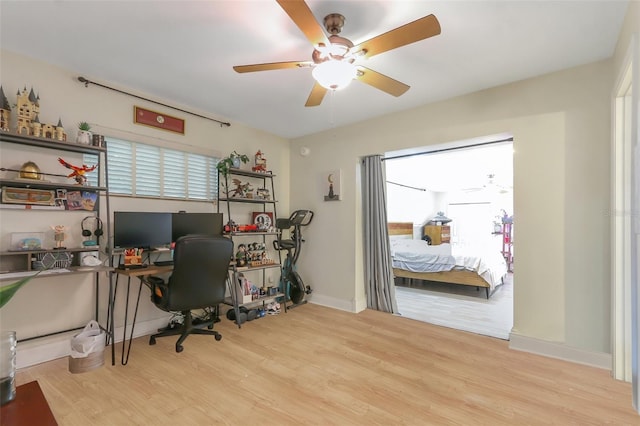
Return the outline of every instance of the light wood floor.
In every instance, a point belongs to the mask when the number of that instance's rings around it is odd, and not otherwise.
[[[438,282],[403,279],[396,278],[396,297],[399,314],[408,318],[433,324],[498,338],[508,340],[513,326],[513,291],[514,285],[512,272],[505,276],[504,283],[494,289],[489,299],[487,299],[484,290],[476,287]]]
[[[105,366],[88,373],[70,374],[64,358],[18,371],[17,384],[38,380],[60,425],[287,425],[291,424],[342,425],[446,425],[639,425],[640,418],[631,407],[631,385],[611,379],[608,371],[510,350],[505,341],[432,325],[375,311],[354,314],[309,304],[276,316],[270,316],[247,323],[240,330],[225,318],[216,327],[224,336],[220,343],[207,336],[191,336],[186,340],[183,353],[174,352],[175,337],[159,338],[156,346],[148,346],[146,337],[134,342],[128,366]]]

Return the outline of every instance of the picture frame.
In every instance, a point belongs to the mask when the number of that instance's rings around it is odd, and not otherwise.
[[[270,228],[275,226],[274,220],[272,212],[252,212],[252,223],[259,226],[257,227],[261,230],[261,228]]]
[[[185,120],[162,113],[137,106],[134,106],[134,123],[151,127],[184,135],[185,131]]]
[[[323,193],[323,201],[339,201],[342,199],[341,182],[341,170],[338,169],[336,170],[329,171],[321,175],[321,185]]]
[[[84,210],[82,195],[81,191],[67,191],[67,210]]]

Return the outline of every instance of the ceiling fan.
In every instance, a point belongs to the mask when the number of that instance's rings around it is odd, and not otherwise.
[[[495,174],[487,174],[487,179],[485,183],[483,183],[481,187],[477,187],[462,189],[466,193],[471,193],[481,191],[491,191],[498,194],[504,194],[508,193],[512,191],[511,187],[500,184],[496,182],[496,178]]]
[[[340,89],[347,86],[354,78],[396,97],[406,92],[409,86],[392,78],[360,65],[358,60],[366,58],[440,34],[441,28],[437,18],[432,14],[355,45],[349,40],[338,35],[344,24],[345,17],[336,13],[327,15],[323,20],[328,36],[316,20],[308,5],[302,0],[276,0],[312,44],[314,49],[311,55],[312,61],[293,61],[233,66],[234,70],[239,73],[296,68],[312,68],[312,75],[316,81],[306,102],[307,107],[320,105],[327,91]]]

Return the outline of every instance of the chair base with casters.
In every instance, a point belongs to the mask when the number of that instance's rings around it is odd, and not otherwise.
[[[180,353],[184,350],[182,344],[187,337],[191,334],[213,335],[216,341],[220,341],[223,335],[212,329],[215,319],[195,325],[194,325],[191,310],[188,311],[183,311],[182,313],[184,320],[182,325],[169,326],[162,331],[156,334],[150,336],[149,345],[155,345],[157,337],[174,336],[179,335],[180,337],[175,344],[176,352]],[[205,326],[209,329],[200,328]]]
[[[212,329],[219,315],[219,305],[224,302],[229,276],[229,266],[233,251],[233,243],[230,239],[220,236],[198,235],[188,235],[177,238],[174,251],[174,265],[170,277],[166,281],[160,277],[148,276],[143,279],[151,291],[151,299],[155,306],[167,313],[182,313],[182,324],[171,324],[150,337],[149,344],[154,345],[157,337],[172,336],[179,336],[175,346],[177,352],[183,352],[183,343],[190,334],[202,334],[214,336],[217,341],[223,337]],[[192,310],[204,310],[208,316],[194,318]]]

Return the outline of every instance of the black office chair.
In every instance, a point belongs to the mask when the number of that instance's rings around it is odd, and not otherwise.
[[[181,312],[184,318],[182,325],[168,327],[159,333],[150,336],[149,344],[154,346],[157,337],[180,335],[176,343],[176,352],[182,352],[183,348],[182,344],[189,334],[202,334],[213,335],[217,341],[223,337],[216,331],[204,329],[203,325],[213,329],[213,320],[202,324],[194,325],[191,310],[217,307],[224,300],[230,262],[233,252],[233,242],[229,239],[221,236],[189,235],[178,238],[175,245],[174,256],[174,265],[172,274],[167,282],[158,277],[150,277],[146,280],[151,288],[151,299],[158,308],[168,312]]]

